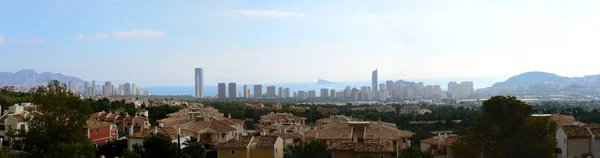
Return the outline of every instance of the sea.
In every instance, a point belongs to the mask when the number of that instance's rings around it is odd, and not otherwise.
[[[337,91],[343,90],[347,86],[360,88],[362,86],[371,86],[371,81],[357,81],[355,82],[337,82],[330,84],[305,83],[289,83],[261,84],[263,88],[263,93],[266,92],[266,87],[269,86],[281,87],[290,88],[291,94],[300,90],[308,91],[309,90],[315,90],[319,96],[319,90],[323,88],[334,89]],[[494,84],[494,83],[504,81],[509,77],[480,77],[478,78],[458,78],[436,79],[424,79],[404,80],[411,82],[422,82],[426,85],[440,85],[444,91],[446,90],[448,82],[453,81],[473,81],[475,89],[488,87]],[[145,87],[143,88],[150,91],[152,95],[193,95],[195,90],[194,86],[181,86],[177,87]],[[205,96],[217,96],[217,84],[214,85],[205,85],[204,90]],[[243,84],[236,84],[237,93],[243,93]],[[252,92],[253,84],[248,84],[248,85]],[[385,83],[385,81],[379,81],[378,84]]]

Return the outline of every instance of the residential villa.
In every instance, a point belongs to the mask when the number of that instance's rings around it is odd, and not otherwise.
[[[306,118],[295,116],[290,113],[273,113],[273,112],[266,115],[262,116],[257,127],[261,132],[261,135],[267,135],[273,133],[283,133],[281,134],[290,133],[295,133],[307,131],[312,127],[305,125]]]
[[[322,141],[327,143],[330,148],[335,149],[342,149],[337,145],[343,145],[343,148],[351,148],[353,149],[368,146],[375,147],[371,143],[382,145],[386,150],[377,150],[377,152],[384,152],[382,153],[392,152],[391,156],[394,157],[402,150],[410,146],[410,137],[412,137],[412,133],[410,131],[400,130],[396,128],[395,124],[378,121],[341,121],[323,125],[316,130],[307,131],[304,138],[306,143],[313,139]],[[345,150],[339,150],[340,152]],[[354,146],[356,147],[349,147]]]
[[[443,136],[440,132],[437,136],[431,137],[420,141],[420,147],[422,152],[431,154],[435,156],[437,158],[453,158],[453,152],[450,147],[453,143],[457,141],[459,138],[458,136],[454,135],[443,134]]]
[[[349,142],[344,142],[330,148],[332,158],[361,158],[365,157],[384,158],[390,158],[395,157],[395,152],[391,150],[383,145],[376,143]]]
[[[136,116],[129,116],[127,113],[126,115],[122,121],[123,131],[128,131],[128,133],[133,133],[149,129],[151,127],[149,119],[147,117],[135,115]]]
[[[148,136],[159,133],[162,134],[169,136],[172,140],[173,143],[179,143],[179,145],[181,149],[185,148],[184,142],[190,139],[194,134],[193,132],[183,129],[179,129],[171,127],[153,127],[155,128],[148,129],[138,132],[131,134],[127,137],[127,149],[129,150],[133,150],[133,146],[136,144],[143,144],[144,139]]]
[[[338,123],[345,123],[349,121],[357,121],[359,120],[351,117],[348,117],[344,115],[330,115],[330,117],[328,118],[323,118],[316,121],[317,129],[322,129],[325,125],[329,124]]]
[[[118,128],[114,123],[96,120],[94,119],[90,119],[86,122],[87,126],[87,135],[90,140],[95,144],[98,146],[102,146],[106,144],[108,141],[117,140],[118,138]]]
[[[259,136],[253,137],[246,136],[238,139],[231,140],[224,143],[218,145],[218,157],[221,158],[283,158],[284,154],[284,146],[283,139],[279,137],[275,136]]]
[[[239,137],[240,136],[246,134],[243,128],[244,120],[234,119],[230,116],[226,117],[216,109],[211,107],[199,107],[197,108],[187,108],[168,115],[169,117],[158,121],[160,127],[171,127],[184,129],[191,132],[199,139],[201,143],[205,144],[205,148],[210,149],[214,148],[217,145]]]
[[[0,117],[0,138],[4,139],[5,141],[6,133],[9,129],[17,130],[18,132],[19,130],[28,131],[28,125],[26,122],[26,118],[34,116],[31,113],[35,107],[33,106],[29,103],[23,103],[21,104],[13,104],[15,105],[9,107],[8,110],[4,111]]]
[[[595,145],[596,134],[600,134],[593,131],[600,132],[600,127],[596,124],[592,124],[588,125],[584,123],[578,121],[572,116],[556,114],[534,114],[531,116],[542,118],[546,118],[553,121],[557,124],[558,128],[555,135],[557,143],[556,152],[556,158],[569,158],[576,157],[580,158],[591,155],[595,157],[599,157],[600,146]]]

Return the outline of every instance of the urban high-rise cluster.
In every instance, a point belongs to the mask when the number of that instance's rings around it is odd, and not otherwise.
[[[96,81],[88,82],[84,82],[83,87],[79,88],[76,88],[73,82],[69,81],[67,85],[67,89],[72,92],[80,94],[83,96],[87,97],[106,96],[104,97],[113,96],[151,96],[150,91],[148,90],[139,89],[136,84],[130,83],[126,83],[120,84],[116,88],[111,81],[107,81],[101,86],[103,90],[97,90]]]

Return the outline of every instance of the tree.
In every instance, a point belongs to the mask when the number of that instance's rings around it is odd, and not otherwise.
[[[94,150],[94,146],[87,137],[87,122],[92,112],[91,106],[67,90],[65,85],[61,84],[57,81],[50,81],[47,87],[40,86],[34,93],[32,103],[37,106],[35,111],[32,112],[33,118],[28,118],[29,131],[20,133],[24,149],[27,153],[27,157],[45,158],[46,157],[61,157],[65,158],[74,157],[95,157]]]
[[[328,145],[325,143],[321,141],[316,140],[312,140],[310,143],[304,146],[291,146],[286,149],[285,148],[284,157],[289,158],[308,158],[306,157],[315,158],[328,158],[332,155],[328,149]]]
[[[547,158],[554,157],[554,152],[556,144],[555,138],[556,124],[548,119],[535,117],[531,116],[533,109],[532,107],[519,100],[514,97],[496,96],[483,102],[481,114],[476,119],[475,127],[470,128],[466,131],[466,135],[453,144],[453,148],[455,153],[455,157],[472,157],[474,152],[480,151],[482,157],[491,158],[498,158],[511,157],[515,158],[526,157],[532,157]]]
[[[205,158],[206,156],[205,150],[202,144],[198,142],[198,141],[195,137],[191,137],[191,138],[187,140],[183,143],[186,147],[182,150],[182,154],[184,157],[195,158]]]
[[[434,158],[434,156],[433,155],[421,152],[422,151],[418,148],[414,147],[410,147],[405,149],[400,152],[399,158]]]
[[[179,150],[176,144],[177,143],[172,143],[172,139],[169,136],[159,133],[155,134],[153,134],[144,139],[143,144],[143,150],[137,149],[135,150],[143,157],[163,157],[161,158],[177,157],[179,153]]]

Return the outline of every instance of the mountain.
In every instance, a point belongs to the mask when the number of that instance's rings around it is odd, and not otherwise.
[[[492,88],[507,88],[516,87],[522,85],[534,85],[541,84],[549,82],[556,83],[563,86],[572,86],[570,85],[579,86],[600,86],[600,75],[590,75],[582,77],[565,77],[557,75],[552,73],[536,71],[528,72],[517,75],[510,78],[503,82],[498,82],[493,85]]]
[[[332,82],[322,79],[318,79],[317,84],[334,84],[334,82]]]
[[[67,76],[60,73],[53,73],[49,72],[37,73],[36,71],[27,69],[25,70],[21,70],[15,73],[9,72],[0,72],[0,85],[42,85],[47,83],[51,80],[57,80],[65,84],[72,80],[76,84],[83,84],[85,81],[77,77]]]

